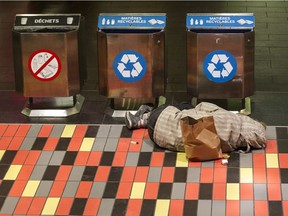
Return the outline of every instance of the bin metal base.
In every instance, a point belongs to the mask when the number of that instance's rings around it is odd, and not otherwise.
[[[26,103],[21,113],[29,117],[66,117],[79,113],[81,109],[85,99],[82,95],[78,94],[75,96],[70,97],[52,98],[29,98]]]

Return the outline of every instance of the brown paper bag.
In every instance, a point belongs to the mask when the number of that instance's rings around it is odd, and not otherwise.
[[[206,117],[196,120],[188,116],[183,118],[180,121],[182,133],[182,140],[187,158],[192,161],[201,161],[217,159],[223,157],[220,143],[220,139],[217,134],[214,122],[213,116]]]

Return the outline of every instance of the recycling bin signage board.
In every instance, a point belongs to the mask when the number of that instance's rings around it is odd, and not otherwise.
[[[166,25],[166,15],[164,14],[132,14],[134,13],[126,14],[108,14],[104,13],[106,14],[100,14],[98,18],[98,28],[101,29],[146,29],[164,29]]]
[[[255,27],[255,18],[253,14],[243,14],[239,13],[241,14],[187,14],[186,19],[186,27],[189,29],[241,29],[251,29]]]
[[[81,18],[81,14],[63,14],[59,15],[49,14],[18,14],[15,16],[14,29],[15,30],[27,29],[29,27],[36,28],[51,27],[55,27],[59,28],[63,27],[67,28],[71,27],[74,28],[79,26]]]

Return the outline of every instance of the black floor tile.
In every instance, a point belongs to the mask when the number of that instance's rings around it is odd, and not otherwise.
[[[137,166],[149,166],[150,164],[152,153],[150,152],[140,152],[140,153]]]
[[[14,181],[12,180],[3,180],[0,185],[0,197],[3,196],[8,196],[9,193],[11,188],[12,188],[12,187],[14,183]]]
[[[116,199],[113,207],[112,214],[110,215],[115,216],[125,216],[126,214],[126,212],[128,204],[128,200],[126,199]]]
[[[93,181],[95,177],[96,172],[97,172],[98,167],[94,166],[86,166],[84,171],[82,177],[81,181]]]
[[[142,205],[141,209],[140,216],[145,216],[152,215],[150,216],[154,215],[154,213],[156,205],[156,200],[154,200],[144,199]]]
[[[88,126],[85,136],[86,137],[94,137],[92,138],[96,137],[96,136],[98,132],[99,126]]]
[[[199,194],[199,199],[201,199],[212,200],[213,188],[213,184],[211,183],[200,183]]]
[[[0,162],[0,180],[1,180],[5,177],[6,173],[8,170],[10,166],[9,164],[1,164]]]
[[[185,167],[176,167],[175,169],[174,178],[174,182],[186,182],[187,180],[187,168]]]
[[[158,199],[170,199],[171,197],[172,188],[173,184],[171,183],[160,183],[159,186],[158,195]]]
[[[278,151],[278,153],[288,153],[288,139],[277,139]]]
[[[16,157],[17,151],[11,150],[6,150],[3,156],[2,157],[1,162],[0,160],[0,164],[11,164],[13,162],[15,155]]]
[[[183,216],[197,216],[198,202],[197,200],[186,200],[185,199],[184,204]]]
[[[111,182],[111,181],[115,182],[119,182],[121,179],[123,171],[123,167],[112,167],[109,174],[108,181]]]
[[[43,150],[44,147],[47,141],[47,138],[39,137],[37,137],[31,149],[34,150]]]
[[[100,165],[103,166],[111,166],[114,158],[115,153],[113,152],[103,152],[100,162]]]
[[[88,199],[82,198],[75,198],[72,205],[69,215],[83,215],[87,200]]]
[[[78,153],[78,152],[67,151],[65,154],[64,159],[63,157],[62,165],[73,165]]]
[[[166,167],[174,167],[176,163],[177,153],[175,152],[165,152],[165,154],[163,166]]]
[[[229,167],[227,169],[227,183],[239,183],[240,181],[240,175],[239,168]]]
[[[55,180],[57,174],[59,169],[59,166],[48,166],[45,171],[44,176],[43,174],[42,180]]]
[[[268,201],[269,213],[270,216],[283,215],[283,213],[282,202],[280,201]]]
[[[104,191],[103,198],[116,198],[117,193],[119,185],[119,182],[107,182],[106,186]]]
[[[59,140],[55,150],[58,151],[66,151],[68,148],[69,144],[71,140],[71,138],[62,138],[62,136]]]

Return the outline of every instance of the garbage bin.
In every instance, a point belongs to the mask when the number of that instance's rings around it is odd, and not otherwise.
[[[98,18],[98,58],[99,80],[99,93],[120,103],[114,105],[114,109],[132,109],[139,105],[137,101],[141,103],[146,100],[151,101],[164,94],[165,89],[164,52],[166,18],[166,14],[148,14],[144,13],[140,14],[131,13],[129,14],[100,14]]]
[[[187,39],[187,83],[188,93],[197,98],[206,99],[214,99],[245,98],[252,95],[254,91],[254,52],[255,34],[254,30],[255,24],[254,14],[208,14],[192,13],[186,15]]]
[[[60,97],[61,101],[68,99],[73,101],[71,107],[68,107],[67,113],[60,111],[64,116],[78,113],[84,98],[80,94],[80,70],[82,62],[80,61],[79,30],[82,18],[80,14],[17,14],[15,18],[13,32],[13,45],[14,63],[16,90],[29,98],[29,103],[22,113],[31,116],[35,115],[46,116],[46,114],[50,116],[58,116],[57,111],[47,112],[47,109],[53,108],[58,109],[57,105],[54,107],[50,105],[46,107],[42,105],[40,112],[35,104],[41,104],[39,99],[46,98],[45,102],[47,105],[47,98],[55,99]],[[30,110],[38,110],[36,113],[32,114]],[[77,110],[74,109],[76,104]]]

